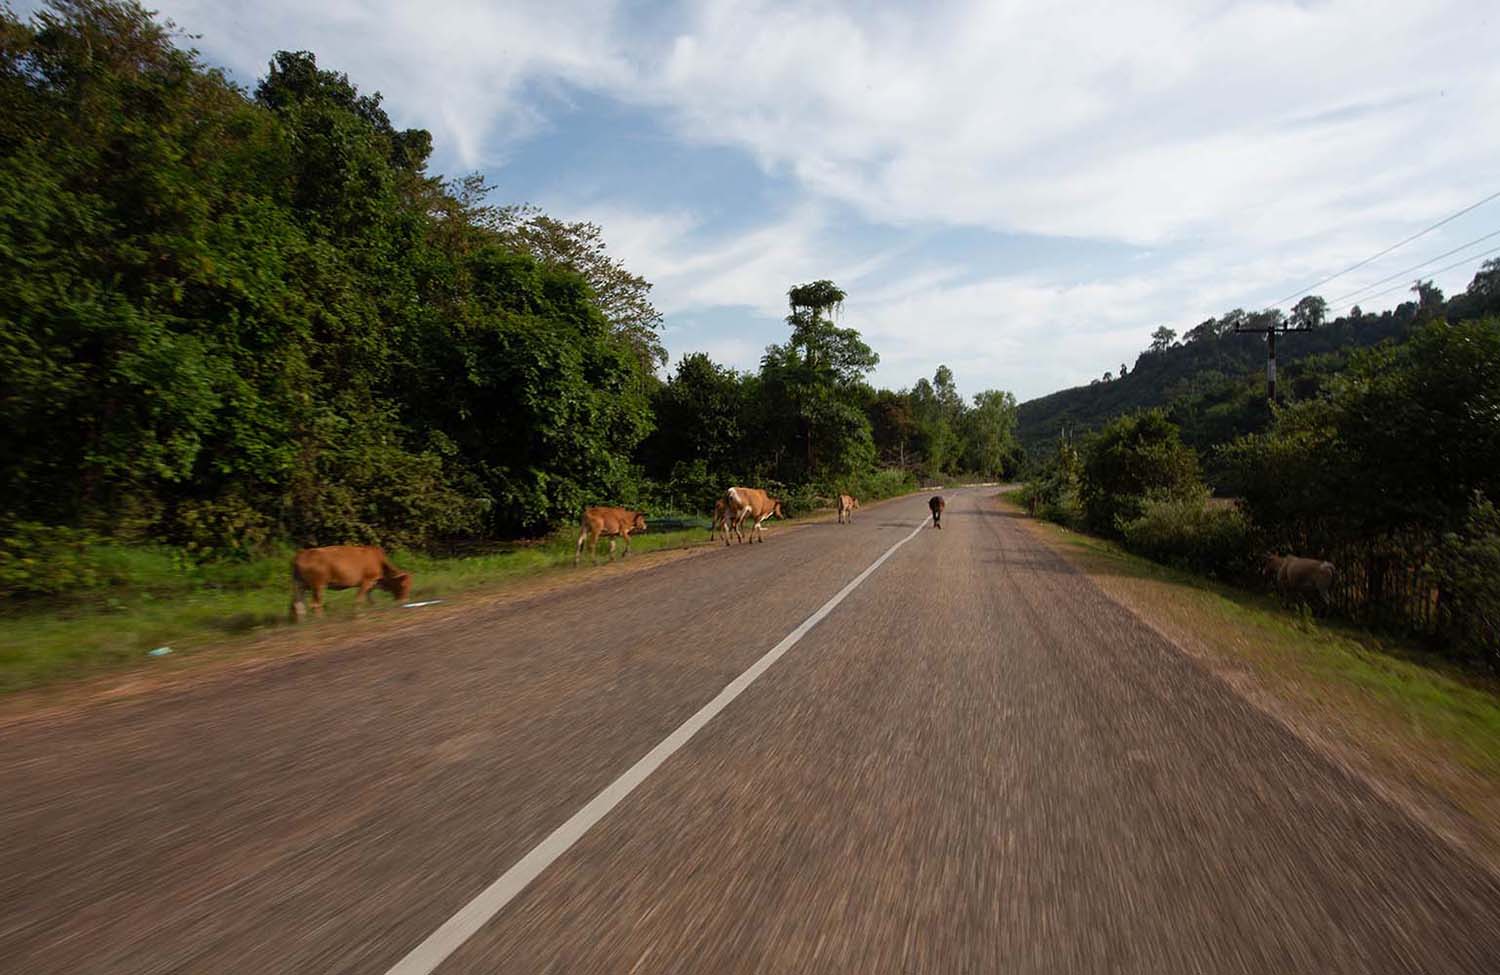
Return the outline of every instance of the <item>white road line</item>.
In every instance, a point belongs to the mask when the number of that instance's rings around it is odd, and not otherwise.
[[[918,534],[930,520],[930,516],[918,524],[909,535],[892,545],[889,549],[655,747],[393,966],[386,975],[429,975],[454,952],[680,748],[774,664],[900,548]]]

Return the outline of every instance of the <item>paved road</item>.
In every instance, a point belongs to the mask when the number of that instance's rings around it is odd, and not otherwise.
[[[22,973],[385,973],[899,541],[911,537],[756,681],[434,968],[441,975],[476,973],[1500,972],[1500,884],[1210,678],[1039,544],[980,491],[951,493],[943,530],[912,531],[926,513],[922,498],[865,509],[853,526],[817,525],[568,590],[349,650],[306,657],[168,699],[112,707],[7,730],[0,754],[0,971]]]

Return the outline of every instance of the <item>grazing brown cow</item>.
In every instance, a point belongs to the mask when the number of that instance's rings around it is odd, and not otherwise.
[[[744,542],[742,524],[747,517],[753,519],[751,531],[751,544],[755,541],[758,531],[763,544],[763,522],[770,517],[785,518],[780,501],[770,496],[763,490],[738,486],[727,488],[723,499],[726,509],[723,529],[725,545],[729,545],[729,531],[732,526],[739,541]]]
[[[1264,560],[1263,571],[1270,577],[1283,600],[1289,595],[1297,597],[1318,595],[1325,609],[1331,605],[1330,592],[1336,571],[1332,563],[1313,559],[1275,554],[1268,554]]]
[[[335,590],[357,588],[356,602],[370,603],[370,590],[378,586],[388,592],[399,602],[405,602],[409,595],[412,582],[411,573],[400,571],[390,562],[381,548],[372,546],[330,546],[304,549],[296,553],[292,562],[293,595],[292,600],[292,619],[299,622],[306,614],[304,599],[307,591],[311,589],[313,612],[320,617],[323,613],[323,593],[326,588]]]
[[[586,539],[591,543],[591,564],[597,564],[598,542],[601,536],[610,538],[609,558],[613,562],[617,536],[624,538],[625,546],[622,558],[628,556],[631,532],[646,532],[647,525],[643,514],[619,507],[588,507],[583,512],[580,535],[575,553],[575,566],[577,565]]]
[[[944,498],[941,496],[933,496],[928,503],[935,528],[941,529],[941,517],[946,505]]]
[[[860,507],[857,499],[850,495],[844,494],[838,495],[838,521],[841,523],[852,523],[852,511]]]

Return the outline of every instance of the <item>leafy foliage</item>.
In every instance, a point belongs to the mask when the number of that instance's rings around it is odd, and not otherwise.
[[[1079,495],[1088,528],[1101,534],[1118,535],[1123,524],[1141,516],[1147,499],[1182,500],[1197,496],[1201,489],[1196,453],[1181,442],[1177,430],[1158,409],[1117,419],[1090,437],[1084,446]]]
[[[1234,578],[1243,574],[1252,561],[1250,526],[1243,513],[1234,507],[1210,506],[1206,491],[1185,492],[1179,497],[1147,497],[1139,516],[1121,524],[1121,538],[1126,548],[1158,562],[1220,578]]]

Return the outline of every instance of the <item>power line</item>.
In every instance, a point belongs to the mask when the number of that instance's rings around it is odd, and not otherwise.
[[[1398,278],[1457,253],[1483,241],[1500,235],[1500,229],[1468,242],[1449,251],[1378,280],[1330,301],[1329,305],[1340,305],[1345,301],[1381,284]]]
[[[1384,256],[1492,200],[1500,197],[1500,190],[1452,214],[1424,229],[1345,269],[1318,281],[1275,302],[1272,306],[1280,306],[1295,298],[1299,297],[1328,282],[1343,276]]]
[[[1476,255],[1471,256],[1439,269],[1431,273],[1432,277],[1461,266],[1472,261],[1478,260],[1500,251],[1500,246]],[[1405,283],[1370,296],[1366,296],[1363,300],[1368,302],[1402,289],[1409,286]]]

